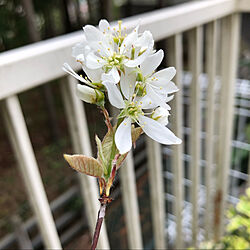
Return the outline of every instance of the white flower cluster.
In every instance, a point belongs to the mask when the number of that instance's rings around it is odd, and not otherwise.
[[[123,28],[120,20],[117,27],[111,28],[109,24],[106,20],[99,21],[99,29],[88,24],[84,28],[84,34],[82,42],[73,47],[73,52],[72,54],[81,65],[86,77],[84,78],[73,71],[68,64],[64,64],[63,69],[83,83],[84,85],[78,84],[77,93],[80,99],[89,103],[95,103],[98,105],[104,105],[105,96],[105,92],[107,92],[110,103],[121,111],[118,117],[118,126],[115,133],[115,142],[120,154],[124,154],[130,150],[132,146],[131,129],[131,124],[135,123],[139,125],[148,136],[157,141],[163,144],[180,144],[181,140],[174,135],[166,126],[168,122],[169,110],[172,108],[166,103],[173,99],[173,95],[170,95],[179,90],[171,80],[176,74],[175,68],[171,67],[155,72],[163,59],[164,55],[162,49],[156,52],[153,48],[154,42],[152,35],[149,31],[145,31],[141,34],[138,26],[130,33],[126,35],[126,27]]]

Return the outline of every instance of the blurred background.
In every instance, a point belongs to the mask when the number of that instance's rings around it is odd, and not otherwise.
[[[72,147],[60,91],[58,87],[59,79],[19,94],[19,98],[47,195],[57,222],[57,227],[61,237],[62,244],[65,249],[79,249],[83,246],[88,247],[91,241],[91,234],[89,230],[83,202],[79,190],[78,182],[74,172],[67,166],[62,156],[63,152],[74,153]],[[97,25],[100,18],[105,18],[110,21],[122,19],[131,16],[177,5],[192,1],[171,0],[43,0],[0,0],[0,53],[72,32],[81,30],[84,25],[89,24]],[[0,249],[15,249],[22,248],[17,236],[18,228],[27,235],[34,249],[43,249],[44,247],[33,213],[30,207],[22,178],[17,166],[13,151],[5,129],[3,118],[0,112]],[[238,80],[235,91],[235,100],[234,125],[230,173],[229,202],[235,205],[248,184],[250,163],[249,153],[250,145],[250,14],[243,14],[241,23],[240,56],[237,76]],[[154,249],[154,240],[152,230],[152,221],[149,200],[149,191],[147,161],[147,156],[145,152],[145,138],[141,137],[134,152],[135,171],[143,241],[145,249]],[[107,211],[106,225],[112,249],[128,249],[127,237],[119,178],[118,177],[111,193],[115,199]],[[169,246],[173,243],[176,237],[175,232],[175,220],[173,216],[173,168],[171,158],[171,149],[167,147],[162,147],[163,162],[167,237]],[[185,73],[183,83],[184,136],[187,141],[190,133],[188,110],[190,103],[190,73],[188,73],[187,46],[188,35],[184,33],[183,40],[184,62],[183,66]],[[185,243],[190,245],[192,234],[188,217],[190,210],[188,203],[190,199],[190,154],[188,146],[184,143],[184,191],[186,203],[183,215],[187,219],[185,223]],[[96,155],[94,137],[95,133],[102,137],[105,133],[105,125],[101,114],[92,105],[84,104],[86,111],[93,151]],[[205,112],[207,87],[205,79],[201,86],[202,96],[201,104],[202,117]],[[205,131],[202,125],[201,138],[202,143],[201,152],[201,167],[204,173],[205,162],[204,157]],[[205,206],[204,178],[201,177],[200,206]],[[168,56],[168,38],[156,43],[156,48],[163,48]],[[205,240],[201,225],[199,240]],[[168,63],[164,61],[161,67],[166,67]],[[18,85],[18,74],[16,78]]]

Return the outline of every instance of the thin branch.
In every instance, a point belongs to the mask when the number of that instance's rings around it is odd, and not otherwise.
[[[113,129],[110,119],[108,111],[103,107],[101,107],[101,109],[103,113],[105,118],[105,122],[108,128],[108,130],[113,130]]]
[[[99,199],[101,206],[100,204],[100,208],[98,214],[95,230],[92,243],[91,250],[95,250],[98,242],[99,237],[102,224],[105,216],[107,204],[111,203],[112,199],[108,197],[104,196],[103,197]]]

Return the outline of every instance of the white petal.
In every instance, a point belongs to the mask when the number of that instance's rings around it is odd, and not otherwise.
[[[94,89],[84,85],[78,84],[77,83],[76,93],[78,97],[79,98],[84,101],[88,103],[94,103],[96,100],[96,93]]]
[[[168,145],[175,144],[179,144],[182,142],[179,138],[175,136],[173,132],[171,131],[166,127],[162,125],[158,122],[150,118],[140,115],[138,119],[140,124],[140,125],[145,133],[151,138],[156,141],[160,143]]]
[[[168,94],[170,94],[178,91],[179,90],[177,86],[171,81],[166,81],[165,79],[161,78],[157,78],[157,80],[152,80],[148,81],[148,85],[149,84],[161,89],[163,93]],[[152,77],[156,75],[155,74],[153,75],[152,76]]]
[[[148,47],[150,44],[154,43],[153,37],[150,31],[144,31],[142,35],[137,39],[135,43],[134,43],[136,47],[139,47],[143,49]]]
[[[107,73],[103,74],[102,79],[102,81],[110,81],[115,83],[116,85],[120,80],[120,76],[118,71],[116,67],[112,67],[112,69]]]
[[[90,69],[88,68],[84,65],[82,65],[82,68],[84,72],[85,72],[87,76],[92,82],[97,83],[101,81],[101,76],[103,72],[103,70],[101,68],[93,70],[94,69]]]
[[[149,85],[147,85],[146,88],[147,94],[152,101],[152,102],[156,103],[160,106],[164,108],[168,108],[169,105],[166,104],[165,101],[164,95],[160,95],[155,92],[153,88]]]
[[[78,75],[67,63],[64,63],[63,66],[62,70],[63,68],[63,70],[71,75],[80,81],[86,84],[88,84],[88,82],[83,78]]]
[[[130,150],[132,146],[131,127],[131,119],[132,118],[128,117],[124,119],[124,120],[119,126],[116,131],[115,136],[115,140],[116,146],[121,154],[125,154],[126,153]]]
[[[120,84],[123,95],[128,99],[133,95],[135,86],[136,78],[136,73],[135,73],[133,68],[129,68],[125,67],[125,74],[121,73],[121,75]]]
[[[129,60],[128,62],[124,63],[127,67],[136,67],[141,64],[142,64],[145,59],[151,54],[153,48],[154,42],[152,36],[153,35],[149,32],[146,33],[144,32],[141,41],[138,42],[139,39],[140,41],[140,37],[136,42],[137,46],[141,48],[142,50],[147,49],[141,55],[137,57],[133,60]],[[145,36],[144,34],[145,33]]]
[[[174,67],[170,67],[166,68],[155,73],[154,76],[157,78],[161,78],[165,80],[166,82],[170,82],[168,81],[172,80],[176,73],[176,71]]]
[[[155,108],[159,106],[158,102],[156,103],[155,103],[150,99],[148,95],[145,95],[145,96],[139,99],[137,99],[135,100],[139,102],[137,103],[140,103],[142,107],[142,109],[151,109]]]
[[[115,84],[111,82],[103,82],[103,86],[104,84],[108,92],[108,94],[109,100],[112,105],[120,109],[124,108],[125,106],[122,96],[120,92]]]
[[[72,47],[72,56],[75,57],[80,56],[78,55],[84,54],[84,50],[86,45],[87,45],[86,38],[85,41],[81,42],[82,43],[77,43],[76,45]],[[85,39],[85,36],[84,37]]]
[[[95,27],[91,25],[87,25],[82,29],[84,29],[84,33],[86,37],[86,39],[88,42],[101,41],[105,38],[104,37],[101,31],[100,31]]]
[[[86,58],[86,66],[91,69],[98,69],[105,65],[106,63],[106,61],[101,58],[97,56],[93,53],[92,52],[88,54]]]
[[[152,55],[149,55],[144,61],[141,65],[140,68],[142,72],[143,76],[147,76],[152,74],[157,68],[160,64],[161,63],[164,56],[164,54],[163,50],[159,50],[159,51]]]
[[[179,90],[177,86],[171,81],[169,82],[164,86],[163,87],[166,93],[169,94],[176,92]]]
[[[105,19],[101,19],[99,22],[99,27],[100,31],[104,32],[108,30],[108,27],[110,27],[109,22]]]
[[[132,44],[137,40],[138,36],[138,30],[139,26],[138,26],[126,37],[125,38],[122,43],[120,49],[120,53],[123,54],[124,54],[127,49],[131,49]]]

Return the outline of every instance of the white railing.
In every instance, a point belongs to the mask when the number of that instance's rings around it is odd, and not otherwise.
[[[230,161],[230,151],[233,115],[234,87],[238,58],[240,13],[250,11],[250,5],[248,0],[203,0],[189,3],[124,19],[124,23],[129,30],[140,17],[142,30],[148,29],[152,32],[155,40],[169,39],[170,64],[175,66],[177,70],[175,81],[182,90],[183,54],[183,31],[188,33],[188,66],[193,76],[191,87],[190,123],[191,129],[190,139],[191,169],[191,176],[192,186],[191,195],[193,223],[192,228],[193,245],[197,246],[198,223],[199,219],[198,194],[198,189],[200,185],[200,166],[201,154],[200,150],[201,136],[200,132],[201,122],[201,107],[199,78],[202,71],[203,59],[203,36],[205,31],[207,36],[205,55],[206,69],[209,78],[208,103],[208,111],[206,115],[206,184],[207,188],[206,199],[206,229],[208,238],[213,237],[217,239],[223,232],[223,219],[225,199],[227,192]],[[18,98],[18,94],[52,80],[60,78],[60,86],[75,153],[92,154],[88,132],[88,128],[83,105],[75,96],[74,87],[76,80],[65,75],[61,68],[64,62],[69,62],[77,71],[78,67],[71,57],[71,47],[82,39],[82,31],[73,33],[0,54],[0,96],[2,113],[6,126],[26,187],[31,204],[38,221],[39,226],[45,245],[49,249],[61,249],[61,244],[49,206],[21,108]],[[155,244],[155,248],[165,248],[166,241],[164,230],[165,214],[162,164],[159,144],[147,139],[148,159],[149,164],[150,196]],[[123,201],[128,233],[129,248],[143,248],[135,181],[132,153],[121,170],[121,181],[123,189]],[[183,145],[172,147],[173,153],[175,208],[177,237],[175,247],[179,248],[183,247],[182,219],[181,215],[183,207]],[[93,232],[98,206],[98,192],[94,178],[78,175],[91,232]],[[183,137],[182,96],[181,90],[174,100],[173,121],[174,130],[179,137]],[[214,113],[214,80],[216,75],[221,76],[221,86],[220,115],[216,119]],[[106,249],[110,248],[106,230],[104,225],[100,240],[99,247]],[[212,177],[212,167],[215,162],[217,166],[217,175]],[[214,143],[215,126],[218,126],[218,142]],[[215,191],[211,185],[215,177],[216,185]],[[214,156],[214,146],[217,150]],[[216,214],[212,213],[215,208]]]

